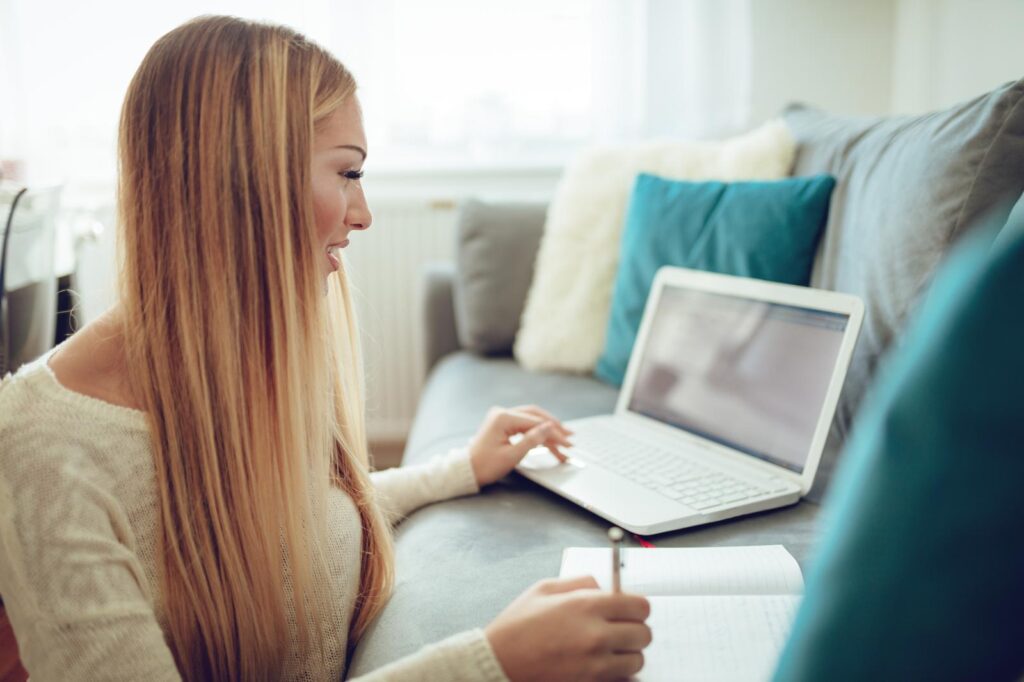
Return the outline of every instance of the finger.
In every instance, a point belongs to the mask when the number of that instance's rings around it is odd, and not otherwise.
[[[522,414],[533,416],[545,421],[553,421],[562,434],[567,436],[575,433],[566,427],[553,415],[549,412],[535,405],[524,405],[515,407],[510,409],[515,412]]]
[[[613,654],[608,661],[607,666],[604,670],[601,679],[614,680],[627,679],[634,675],[642,669],[644,664],[644,658],[642,653],[634,652]]]
[[[557,433],[557,427],[551,422],[546,422],[542,425],[546,428],[545,434],[546,438],[542,444],[562,463],[569,461],[568,455],[562,453],[558,446],[560,445],[568,449],[572,447],[572,443]]]
[[[552,427],[545,422],[528,430],[518,442],[511,446],[511,450],[516,463],[524,458],[528,452],[537,446],[543,444],[548,440]]]
[[[646,620],[650,613],[650,604],[647,598],[640,595],[625,593],[603,593],[594,598],[598,601],[594,607],[606,620],[642,622]]]
[[[618,653],[639,652],[648,646],[652,640],[651,630],[646,624],[631,622],[617,622],[607,624],[606,640],[608,649]]]
[[[558,445],[568,448],[574,447],[572,442],[562,435],[558,430],[557,425],[549,421],[547,421],[542,423],[548,427],[547,437],[545,444],[549,446]]]
[[[495,418],[496,423],[503,429],[506,434],[512,434],[525,432],[546,421],[545,419],[535,415],[516,410],[502,409]]]
[[[541,423],[547,423],[551,425],[552,429],[549,440],[562,445],[567,448],[573,447],[573,443],[566,437],[568,434],[566,429],[555,420],[549,416],[543,417],[538,415],[547,415],[542,411],[534,413],[520,411],[523,408],[513,408],[508,412],[513,415],[520,415],[528,419],[541,419]],[[562,454],[553,452],[557,457],[561,458]],[[532,406],[526,406],[527,409],[532,409]]]
[[[569,592],[582,589],[598,589],[598,584],[595,578],[589,575],[568,578],[548,579],[542,580],[534,585],[534,589],[546,594],[553,594]]]
[[[546,445],[547,449],[557,458],[560,463],[564,463],[569,461],[569,457],[561,452],[556,446],[550,445]]]
[[[571,435],[575,432],[565,426],[551,413],[536,405],[524,405],[511,408],[516,411],[525,412],[542,418],[546,420],[554,421],[560,430],[566,435]]]
[[[574,447],[572,443],[566,439],[560,436],[555,436],[548,439],[545,444],[549,446],[560,446],[567,449]]]

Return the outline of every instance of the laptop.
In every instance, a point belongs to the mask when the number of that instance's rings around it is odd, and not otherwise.
[[[544,446],[532,449],[516,468],[520,474],[625,529],[645,536],[685,528],[796,503],[812,486],[863,318],[863,303],[853,295],[666,266],[656,273],[614,413],[563,422],[575,432],[568,462],[560,464]]]

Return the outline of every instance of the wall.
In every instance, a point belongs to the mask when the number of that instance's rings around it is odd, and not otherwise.
[[[777,115],[787,102],[801,100],[837,113],[858,114],[916,113],[943,107],[984,92],[1008,80],[1024,77],[1024,44],[1018,27],[1024,26],[1024,0],[866,0],[857,4],[840,0],[750,0],[746,8],[735,0],[715,11],[747,14],[751,39],[750,54],[748,127]],[[560,172],[559,168],[478,169],[444,172],[375,173],[366,186],[371,202],[396,197],[414,197],[450,200],[472,195],[488,198],[547,200],[554,191]],[[99,244],[89,245],[83,251],[82,284],[86,322],[93,318],[113,300],[113,234],[110,228]],[[673,33],[660,26],[648,38],[657,45],[647,59],[654,64],[645,97],[672,90],[672,75],[656,58],[671,42]],[[679,109],[680,93],[674,93],[672,103],[653,109],[660,113],[645,122],[654,134],[671,134],[676,126],[665,111]],[[723,60],[737,46],[725,39],[720,45]],[[671,16],[681,20],[692,17],[681,3]],[[661,57],[679,58],[671,50]],[[714,71],[728,71],[719,64]]]
[[[852,114],[885,114],[890,108],[895,7],[895,0],[864,0],[855,3],[838,0],[751,0],[752,66],[751,121],[757,123],[777,115],[788,102],[801,101],[830,111]]]
[[[867,0],[857,3],[840,0],[751,0],[752,63],[751,124],[755,124],[777,114],[787,103],[798,99],[836,113],[857,114],[921,113],[943,108],[987,92],[1005,82],[1024,77],[1024,3],[1020,0]]]
[[[897,113],[917,113],[946,107],[986,92],[1007,81],[1024,78],[1024,2],[1017,0],[898,0],[895,26],[896,48],[894,55],[892,87],[892,110]]]

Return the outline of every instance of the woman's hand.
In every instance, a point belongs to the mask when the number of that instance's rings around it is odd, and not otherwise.
[[[601,591],[591,576],[577,578],[541,581],[530,588],[515,600],[484,630],[497,658],[511,681],[569,681],[626,679],[640,670],[644,661],[642,651],[651,641],[651,630],[644,622],[650,614],[649,600],[639,595]]]
[[[549,413],[534,405],[509,408],[493,407],[489,411],[482,426],[470,442],[469,449],[471,463],[479,487],[495,482],[509,473],[525,456],[530,450],[539,445],[544,445],[562,463],[569,459],[559,450],[559,446],[571,447],[571,442],[566,438],[574,432],[565,427]],[[517,443],[512,444],[509,439],[516,434],[525,434]]]

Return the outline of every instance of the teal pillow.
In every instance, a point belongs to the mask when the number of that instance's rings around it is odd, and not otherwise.
[[[888,359],[855,422],[830,500],[829,524],[808,573],[805,594],[774,680],[1019,680],[1024,669],[1024,490],[1024,414],[1021,387],[1024,371],[1024,214],[993,241],[993,229],[978,230],[940,272],[895,355]]]
[[[828,216],[828,207],[835,180],[827,175],[792,178],[777,181],[713,182],[676,181],[641,173],[636,180],[627,212],[604,349],[594,371],[598,379],[621,387],[652,282],[659,267],[669,265],[807,286],[818,240]]]

